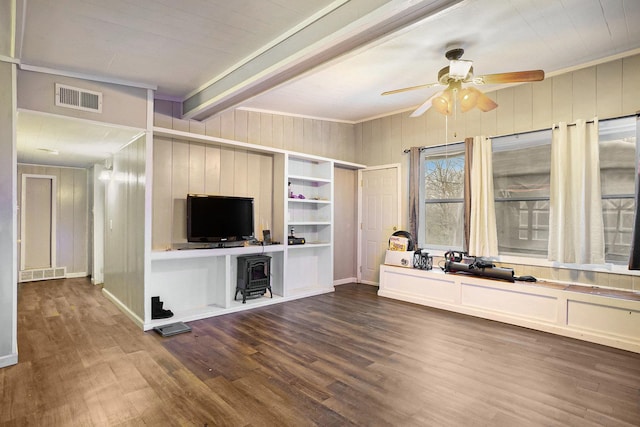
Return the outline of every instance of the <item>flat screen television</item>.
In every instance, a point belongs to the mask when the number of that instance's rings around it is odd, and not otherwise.
[[[250,197],[239,197],[212,195],[187,194],[187,242],[220,242],[250,240],[254,234],[254,199]]]

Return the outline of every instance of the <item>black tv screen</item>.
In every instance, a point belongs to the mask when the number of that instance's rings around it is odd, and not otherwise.
[[[253,237],[254,231],[254,199],[249,197],[240,197],[188,194],[187,199],[187,241],[192,242],[218,242],[247,240]]]

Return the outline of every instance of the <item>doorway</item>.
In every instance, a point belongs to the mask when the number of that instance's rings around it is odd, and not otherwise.
[[[358,282],[366,284],[379,285],[379,267],[384,261],[384,257],[388,244],[388,240],[392,233],[398,230],[401,216],[401,207],[399,202],[400,186],[400,164],[391,164],[360,170],[358,174],[360,183],[359,192],[360,220],[358,258]]]
[[[21,201],[21,226],[20,271],[56,268],[56,205],[57,183],[56,176],[46,175],[22,174]]]

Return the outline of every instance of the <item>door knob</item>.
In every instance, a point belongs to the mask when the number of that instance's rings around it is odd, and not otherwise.
[[[393,231],[397,231],[397,226],[394,226],[393,229]]]

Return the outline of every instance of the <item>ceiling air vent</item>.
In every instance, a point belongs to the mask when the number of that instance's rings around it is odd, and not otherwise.
[[[101,113],[102,111],[102,93],[73,87],[56,83],[55,88],[55,105],[58,106],[86,111]]]

